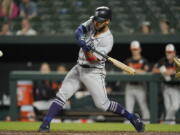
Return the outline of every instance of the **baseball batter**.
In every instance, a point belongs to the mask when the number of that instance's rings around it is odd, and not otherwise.
[[[79,52],[79,56],[76,64],[69,72],[65,78],[60,89],[55,98],[52,104],[49,109],[48,114],[44,118],[39,130],[41,132],[48,132],[50,128],[50,123],[53,118],[62,110],[63,106],[68,99],[79,89],[82,82],[86,86],[90,93],[97,107],[104,111],[108,111],[113,112],[128,119],[133,125],[138,132],[144,131],[144,125],[141,121],[139,117],[133,114],[128,112],[125,108],[118,103],[114,101],[110,101],[107,96],[105,85],[105,74],[106,76],[105,67],[105,59],[98,55],[92,52],[91,49],[94,48],[104,54],[108,54],[111,50],[113,46],[113,37],[110,30],[108,26],[111,21],[112,17],[112,13],[110,8],[102,6],[103,7],[98,7],[95,11],[95,15],[90,18],[90,19],[83,23],[76,29],[75,34],[78,44],[81,48]]]

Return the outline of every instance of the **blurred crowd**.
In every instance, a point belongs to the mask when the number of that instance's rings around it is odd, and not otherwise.
[[[29,36],[33,35],[37,35],[37,31],[33,29],[30,22],[32,18],[36,17],[37,15],[37,7],[36,3],[30,0],[21,0],[20,3],[16,3],[12,0],[1,0],[0,3],[0,17],[1,21],[0,24],[1,28],[0,35],[4,35],[8,36],[13,35],[25,35]],[[21,29],[14,33],[13,31],[12,33],[12,29],[11,25],[14,19],[18,18],[16,17],[20,17],[22,19],[21,24]]]
[[[31,24],[32,19],[38,17],[38,9],[36,1],[30,0],[15,0],[17,1],[9,0],[0,0],[0,35],[7,35],[5,36],[14,35],[24,35],[31,36],[36,35],[38,34],[38,30],[34,29],[32,25]],[[171,22],[165,18],[163,18],[158,22],[156,27],[158,27],[160,34],[164,34],[164,35],[168,34],[172,34],[176,33],[176,30],[171,26]],[[142,22],[137,30],[133,30],[133,32],[130,30],[129,29],[129,33],[140,33],[146,35],[148,34],[159,33],[154,31],[153,32],[151,22],[147,20],[148,21],[142,21]],[[21,29],[17,30],[18,31],[13,30],[12,24],[15,18],[21,18]]]

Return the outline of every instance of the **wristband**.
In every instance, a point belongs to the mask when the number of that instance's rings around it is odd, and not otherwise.
[[[86,60],[90,62],[96,61],[97,59],[97,57],[93,55],[93,56],[87,58]]]

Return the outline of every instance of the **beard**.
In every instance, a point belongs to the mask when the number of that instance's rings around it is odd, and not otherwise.
[[[104,30],[106,26],[102,26],[101,28],[95,30],[98,32],[100,32],[104,31]]]

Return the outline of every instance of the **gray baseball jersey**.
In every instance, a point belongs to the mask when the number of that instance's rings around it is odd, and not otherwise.
[[[87,42],[97,50],[104,54],[108,54],[111,50],[113,45],[113,37],[109,29],[107,32],[106,32],[102,34],[97,37],[94,37],[95,31],[91,17],[90,19],[82,24],[82,25],[86,27],[87,31],[87,35],[86,33],[85,38],[86,42]],[[105,64],[105,59],[104,59],[99,55],[95,53],[93,54],[99,59],[101,60],[98,63],[94,64],[92,64],[86,60],[86,58],[82,49],[80,49],[79,53],[79,57],[77,62],[81,65],[89,65],[91,67],[104,68]]]
[[[79,53],[79,57],[77,62],[78,64],[73,67],[68,73],[65,78],[62,84],[62,86],[57,94],[57,98],[58,97],[65,102],[81,87],[81,83],[83,83],[89,91],[94,101],[96,106],[100,109],[106,111],[110,105],[110,100],[108,99],[105,87],[105,81],[104,83],[106,73],[104,68],[105,64],[105,59],[104,59],[100,56],[94,53],[99,60],[100,60],[98,63],[94,64],[89,63],[86,59],[82,49],[80,49]],[[112,48],[113,44],[113,37],[110,31],[110,30],[101,34],[97,37],[94,37],[95,31],[93,24],[92,19],[91,19],[82,24],[86,27],[86,28],[88,32],[85,36],[87,42],[92,42],[91,45],[97,50],[104,54],[106,54],[110,52]],[[115,111],[117,106],[116,103],[112,102],[112,105],[111,110]],[[81,65],[89,65],[89,67],[85,68]],[[63,104],[58,102],[58,104]]]

